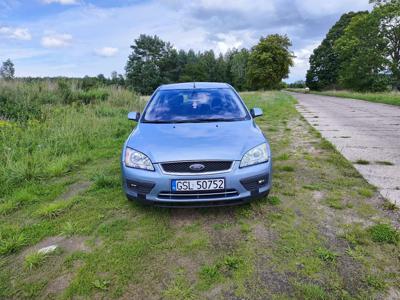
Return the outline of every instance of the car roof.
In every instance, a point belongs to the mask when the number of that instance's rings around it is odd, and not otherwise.
[[[169,90],[188,89],[192,89],[196,88],[203,89],[215,89],[228,88],[232,87],[230,85],[226,83],[212,82],[187,82],[183,83],[178,83],[161,85],[158,89],[161,90]]]

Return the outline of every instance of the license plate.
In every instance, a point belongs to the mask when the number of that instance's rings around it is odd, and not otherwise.
[[[171,183],[171,190],[174,191],[205,191],[220,190],[224,190],[225,188],[225,179],[221,178],[219,179],[215,179],[193,180],[172,180]]]

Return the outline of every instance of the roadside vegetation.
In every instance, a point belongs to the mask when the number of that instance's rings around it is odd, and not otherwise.
[[[7,93],[23,99],[25,89],[43,89],[39,107],[39,112],[26,119],[17,117],[1,121],[0,133],[0,298],[51,298],[202,299],[230,298],[253,299],[359,299],[387,297],[396,298],[400,292],[398,210],[389,210],[380,196],[335,149],[307,124],[295,109],[295,100],[288,94],[278,92],[242,93],[249,107],[259,106],[266,112],[257,122],[269,139],[272,146],[275,167],[272,195],[241,207],[178,210],[143,207],[126,200],[121,188],[119,169],[119,157],[122,144],[134,125],[125,118],[128,111],[143,109],[143,103],[136,94],[114,87],[101,89],[108,94],[83,104],[76,95],[83,91],[70,85],[74,95],[68,103],[59,98],[59,87],[45,84],[29,86],[10,82]],[[58,251],[44,254],[38,250],[56,244]],[[44,95],[57,93],[57,103],[47,103]]]
[[[310,68],[307,73],[306,84],[312,90],[347,89],[363,92],[383,92],[391,89],[400,90],[400,58],[399,54],[400,48],[400,2],[396,0],[370,0],[374,5],[373,11],[350,12],[343,15],[339,20],[329,31],[320,46],[316,48],[310,58]]]
[[[310,89],[309,93],[347,98],[359,99],[374,102],[400,106],[400,55],[400,1],[394,0],[370,0],[374,5],[372,11],[351,12],[343,14],[339,20],[333,25],[320,45],[315,49],[309,59],[310,65],[305,81],[301,80],[285,85],[289,91],[304,92],[306,87]]]
[[[400,106],[400,92],[389,92],[371,93],[365,92],[365,93],[350,91],[330,90],[332,91],[317,91],[311,90],[306,92],[309,93],[320,95],[336,97],[348,98],[353,99],[358,99],[377,103],[381,103],[393,105]],[[306,93],[305,88],[288,88],[284,90],[293,92]]]

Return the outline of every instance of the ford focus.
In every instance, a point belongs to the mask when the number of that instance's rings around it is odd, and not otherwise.
[[[128,199],[164,207],[188,207],[221,206],[241,204],[268,195],[271,185],[271,153],[269,143],[253,119],[262,115],[262,110],[258,108],[248,109],[236,91],[230,85],[223,83],[196,83],[163,84],[153,93],[142,114],[135,112],[128,113],[129,119],[138,123],[124,144],[121,159],[121,166],[124,190]]]

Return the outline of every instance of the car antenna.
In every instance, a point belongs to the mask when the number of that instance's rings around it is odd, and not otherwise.
[[[195,82],[193,82],[193,88],[196,88]]]

